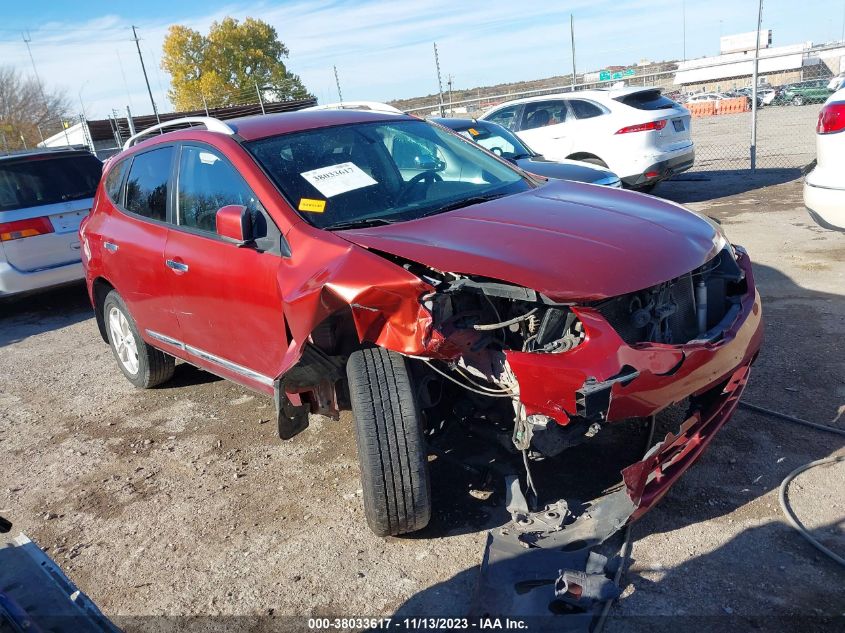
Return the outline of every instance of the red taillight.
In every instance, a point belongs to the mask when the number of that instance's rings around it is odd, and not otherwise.
[[[837,102],[826,105],[820,112],[816,129],[818,134],[826,134],[838,132],[845,130],[845,102]]]
[[[0,241],[9,241],[34,236],[52,233],[54,230],[50,220],[46,217],[39,217],[30,219],[16,221],[4,223],[0,223]]]
[[[648,131],[653,130],[658,131],[664,129],[667,123],[667,119],[663,119],[625,127],[617,131],[616,134],[622,134],[634,132]]]

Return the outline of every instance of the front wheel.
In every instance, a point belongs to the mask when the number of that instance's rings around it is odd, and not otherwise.
[[[793,98],[792,102],[794,106],[799,106],[803,105],[804,101],[802,96],[798,95],[797,95]]]
[[[144,342],[122,298],[116,291],[112,290],[106,297],[103,307],[104,318],[108,339],[119,367],[127,379],[135,386],[141,388],[151,388],[169,380],[175,372],[175,359]]]
[[[397,353],[380,348],[368,348],[351,353],[347,365],[347,373],[361,473],[365,515],[369,526],[379,536],[396,535],[416,531],[428,525],[431,513],[431,500],[429,476],[421,413],[413,391],[411,378],[404,358]]]

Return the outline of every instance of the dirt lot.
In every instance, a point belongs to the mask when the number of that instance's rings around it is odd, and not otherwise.
[[[99,338],[82,287],[74,287],[0,306],[0,513],[39,543],[107,614],[132,630],[152,621],[121,619],[130,616],[463,614],[476,578],[486,530],[505,521],[500,494],[483,501],[467,493],[473,479],[459,468],[437,460],[433,464],[436,511],[431,526],[415,537],[379,539],[367,531],[362,512],[353,434],[348,415],[337,422],[315,418],[307,432],[286,443],[274,437],[272,401],[183,364],[172,383],[147,393],[135,389],[122,377],[108,348]],[[841,438],[739,410],[700,461],[634,529],[633,565],[607,631],[650,630],[684,624],[676,618],[702,617],[695,630],[810,630],[835,626],[823,616],[845,616],[842,569],[819,554],[786,525],[776,501],[781,478],[801,463],[843,452]],[[710,171],[703,179],[661,184],[655,193],[690,205],[721,219],[732,240],[746,246],[754,259],[767,322],[767,338],[745,400],[820,422],[845,424],[845,236],[818,229],[802,209],[799,183],[776,171],[756,179]],[[794,482],[791,497],[800,516],[821,538],[844,553],[845,464],[805,473]]]

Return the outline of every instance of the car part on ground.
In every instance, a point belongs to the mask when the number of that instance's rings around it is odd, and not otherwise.
[[[119,629],[105,617],[89,597],[80,591],[55,562],[27,537],[22,534],[0,545],[0,629],[19,632],[40,631],[53,631],[57,633],[119,633]],[[0,517],[0,523],[5,523],[9,529],[11,524]]]
[[[505,128],[492,122],[473,119],[431,118],[429,120],[452,130],[473,141],[497,155],[513,163],[530,174],[555,179],[560,179],[619,188],[622,182],[617,175],[607,169],[603,162],[597,158],[588,158],[577,161],[567,159],[551,161],[531,149],[515,135]]]
[[[845,231],[845,120],[845,87],[830,96],[820,112],[816,129],[817,159],[815,167],[805,178],[803,192],[805,205],[810,215],[817,224],[831,230]]]
[[[520,99],[499,104],[479,117],[501,125],[516,133],[523,141],[550,160],[572,159],[577,160],[597,159],[621,178],[624,185],[631,188],[644,188],[691,168],[694,161],[694,148],[690,133],[691,117],[687,109],[662,95],[658,88],[598,89]]]
[[[228,121],[226,133],[191,128],[147,139],[110,161],[95,210],[80,229],[90,294],[103,338],[115,341],[117,359],[128,378],[142,374],[144,350],[187,361],[275,398],[280,436],[287,440],[306,429],[309,413],[338,417],[341,408],[355,410],[368,520],[378,534],[397,534],[422,527],[430,513],[425,457],[418,433],[430,436],[452,422],[472,427],[519,458],[532,490],[531,465],[602,436],[603,427],[656,413],[690,397],[690,416],[645,459],[622,469],[626,517],[637,518],[661,498],[731,415],[762,341],[762,315],[749,258],[741,248],[731,246],[717,224],[678,205],[616,189],[562,181],[540,182],[464,138],[413,117],[328,110]],[[154,372],[134,384],[152,387]],[[646,100],[640,91],[619,96]]]
[[[77,233],[80,222],[89,212],[102,170],[101,162],[87,151],[68,149],[55,150],[36,150],[0,156],[0,297],[38,290],[83,279],[84,275],[80,259],[80,246]]]

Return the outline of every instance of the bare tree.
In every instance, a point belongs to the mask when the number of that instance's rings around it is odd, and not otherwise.
[[[68,99],[62,91],[42,91],[35,79],[23,78],[14,67],[0,66],[0,150],[32,147],[45,137],[56,133],[62,130],[71,108]]]

